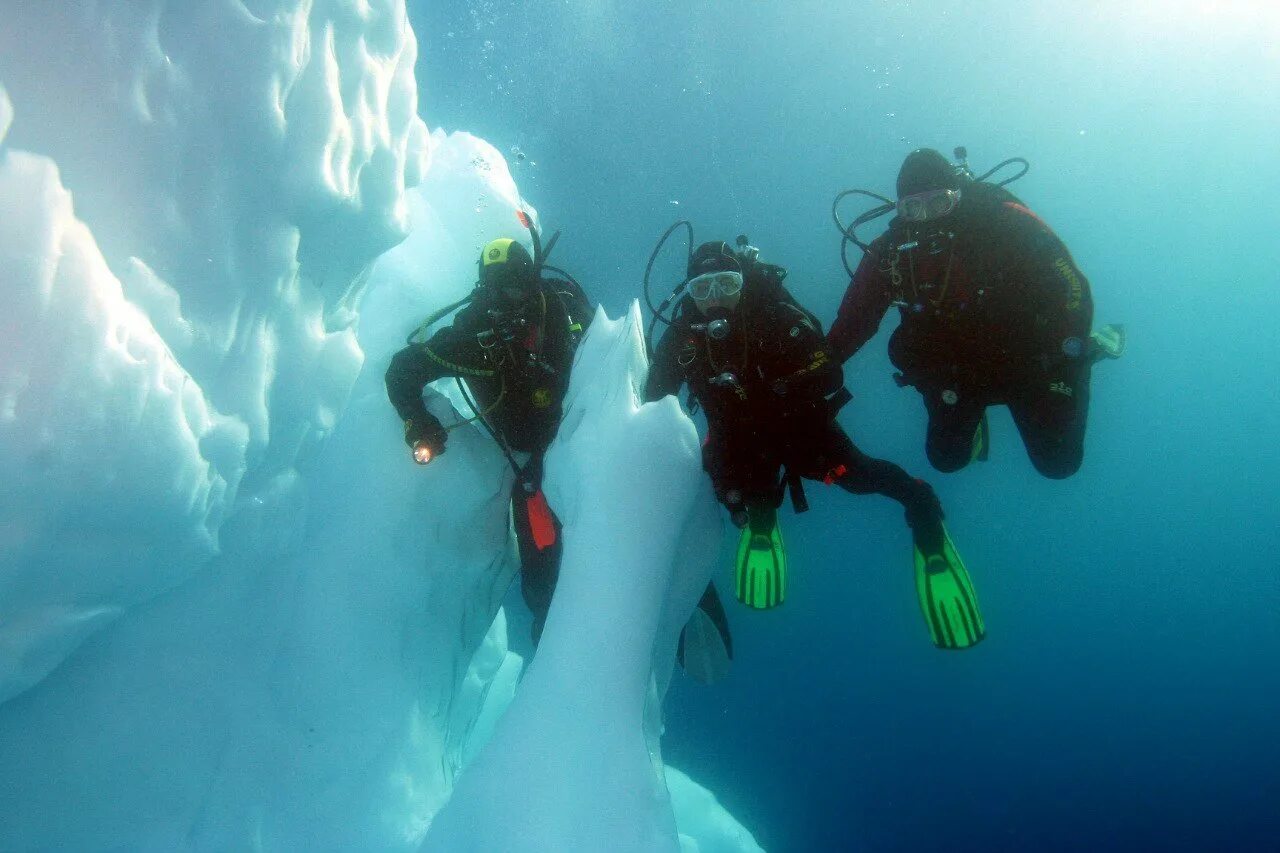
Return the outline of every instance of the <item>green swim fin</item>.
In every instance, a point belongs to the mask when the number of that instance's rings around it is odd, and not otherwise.
[[[1123,354],[1127,343],[1124,326],[1120,324],[1109,324],[1093,332],[1090,337],[1092,343],[1091,352],[1091,361],[1095,363],[1105,359],[1119,359]]]
[[[989,457],[990,436],[988,419],[985,409],[975,432],[971,447],[971,455],[970,462],[983,462],[988,461]]]
[[[732,637],[725,612],[714,584],[709,583],[699,602],[681,632],[677,648],[677,659],[686,673],[695,680],[706,685],[714,684],[729,675],[733,654]]]
[[[736,596],[743,604],[758,609],[769,609],[782,603],[785,599],[787,584],[787,564],[785,550],[775,507],[750,507],[748,511],[749,520],[742,532],[737,552],[736,571]]]
[[[970,577],[945,528],[941,532],[940,550],[936,553],[926,554],[916,545],[914,552],[916,586],[921,608],[934,645],[942,649],[963,649],[975,645],[985,637],[985,627]]]

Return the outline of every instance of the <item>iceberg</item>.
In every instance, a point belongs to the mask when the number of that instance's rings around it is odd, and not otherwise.
[[[513,229],[520,195],[501,155],[480,138],[428,130],[417,114],[416,41],[401,0],[128,0],[89,4],[59,1],[7,8],[0,38],[0,454],[0,740],[0,849],[409,850],[447,838],[504,775],[556,777],[584,797],[547,802],[545,788],[500,809],[490,839],[555,839],[561,849],[593,849],[606,832],[624,833],[634,849],[758,850],[709,793],[660,764],[661,704],[679,630],[711,570],[720,524],[697,468],[693,428],[673,403],[637,405],[644,367],[635,308],[617,322],[601,317],[584,345],[564,431],[548,458],[548,494],[566,523],[567,568],[541,649],[529,666],[508,648],[502,600],[517,570],[506,509],[511,470],[482,429],[460,429],[429,471],[410,464],[380,379],[388,356],[422,315],[462,294],[483,241]],[[445,385],[429,394],[433,411],[455,418],[460,403]],[[638,487],[667,490],[660,514]]]
[[[451,801],[434,823],[423,849],[437,851],[612,849],[622,851],[679,850],[677,831],[654,737],[645,738],[644,713],[656,667],[670,671],[678,633],[709,578],[720,537],[718,511],[702,476],[696,430],[672,397],[642,406],[640,401],[647,365],[637,304],[624,319],[612,324],[600,311],[579,350],[561,429],[548,454],[546,489],[564,524],[565,553],[558,585],[537,655],[487,746],[460,777]]]

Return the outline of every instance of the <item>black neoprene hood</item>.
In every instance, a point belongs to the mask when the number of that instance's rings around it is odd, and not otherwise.
[[[691,278],[708,273],[728,271],[741,272],[741,267],[734,253],[727,243],[720,241],[703,243],[695,250],[689,262],[687,274]]]
[[[924,148],[913,151],[904,160],[897,179],[897,194],[899,199],[912,194],[939,189],[960,189],[961,179],[955,167],[939,152],[933,149]]]

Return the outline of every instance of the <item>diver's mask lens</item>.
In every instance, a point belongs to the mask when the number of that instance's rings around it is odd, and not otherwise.
[[[485,271],[477,285],[488,289],[494,296],[509,302],[521,302],[530,295],[532,289],[530,280],[519,272],[510,270]]]
[[[696,301],[701,301],[710,299],[717,294],[728,297],[740,293],[743,285],[743,278],[741,273],[729,271],[724,271],[704,274],[689,280],[687,287],[689,295]]]
[[[911,222],[921,222],[942,217],[952,213],[960,202],[961,194],[958,189],[937,189],[909,195],[898,200],[897,208],[899,215],[904,219]]]

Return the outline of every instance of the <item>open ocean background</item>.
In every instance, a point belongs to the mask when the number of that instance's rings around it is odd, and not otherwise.
[[[953,655],[932,649],[914,599],[907,529],[895,504],[810,485],[811,513],[783,518],[793,567],[790,599],[780,611],[753,614],[731,600],[729,561],[720,579],[738,646],[733,678],[710,690],[678,677],[668,698],[665,758],[714,790],[768,850],[1280,850],[1280,334],[1280,10],[1269,2],[1150,0],[1023,3],[664,0],[410,0],[410,17],[421,42],[421,113],[432,127],[472,131],[499,146],[548,230],[565,229],[554,256],[614,317],[639,293],[644,264],[659,234],[678,217],[692,219],[698,241],[748,234],[767,260],[789,267],[791,290],[829,325],[847,283],[829,210],[836,191],[855,186],[890,194],[900,160],[911,148],[967,146],[976,172],[1014,155],[1029,158],[1033,170],[1011,188],[1062,235],[1093,287],[1097,323],[1125,322],[1130,352],[1096,368],[1085,466],[1072,480],[1054,483],[1035,475],[1005,409],[994,410],[992,460],[951,476],[929,470],[923,451],[924,412],[916,393],[893,385],[884,345],[895,319],[845,369],[855,400],[840,416],[858,445],[935,483],[982,600],[990,637],[977,650]],[[678,280],[683,247],[673,240],[656,275],[655,298]],[[515,639],[525,637],[523,607],[512,607]]]

